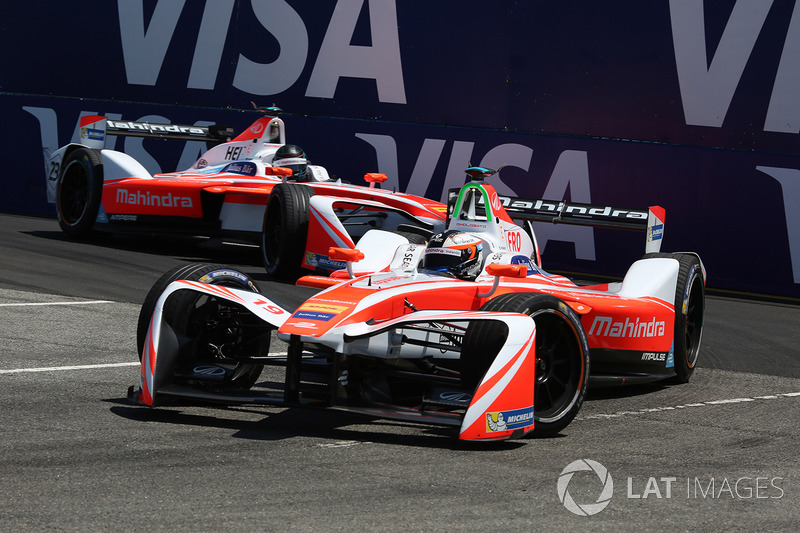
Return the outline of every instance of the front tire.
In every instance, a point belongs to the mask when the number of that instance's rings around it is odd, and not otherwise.
[[[274,277],[292,277],[299,272],[308,232],[309,210],[309,201],[314,192],[310,187],[298,184],[280,183],[273,188],[268,201],[264,216],[261,247],[263,263],[267,274]]]
[[[577,414],[586,395],[589,373],[589,356],[588,339],[576,313],[560,299],[550,295],[534,293],[510,293],[496,297],[483,305],[480,310],[522,313],[529,315],[536,322],[536,362],[534,394],[534,412],[535,426],[532,434],[537,437],[555,435],[565,428]],[[471,388],[476,387],[499,352],[507,336],[507,327],[502,323],[490,321],[480,321],[470,325],[465,333],[461,356],[462,383]]]
[[[248,389],[256,382],[263,369],[262,365],[235,360],[242,350],[257,356],[266,356],[269,352],[271,332],[267,328],[261,329],[262,321],[248,314],[232,312],[233,304],[207,295],[189,291],[171,296],[166,302],[163,311],[163,319],[190,342],[190,349],[185,350],[189,364],[208,363],[226,369],[228,377],[224,383],[227,388]],[[189,280],[256,292],[260,292],[254,281],[246,274],[218,265],[195,263],[174,268],[160,277],[146,296],[139,316],[137,328],[137,345],[141,361],[147,333],[157,301],[169,284],[177,280]],[[219,348],[215,354],[211,346]]]
[[[58,179],[56,202],[57,217],[62,230],[69,238],[80,239],[88,236],[97,217],[101,203],[103,180],[103,171],[102,158],[98,150],[79,147],[73,150],[67,155],[62,164],[62,169]]]

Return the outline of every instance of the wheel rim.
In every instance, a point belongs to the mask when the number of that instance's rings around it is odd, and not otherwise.
[[[702,333],[703,315],[703,291],[702,286],[698,287],[695,283],[698,278],[694,276],[691,281],[689,300],[687,306],[685,336],[686,356],[686,360],[688,368],[694,368],[698,357]]]
[[[556,421],[569,411],[577,400],[580,392],[580,382],[582,378],[582,349],[574,326],[565,315],[555,310],[545,309],[531,315],[536,324],[536,370],[535,401],[536,419],[543,422]]]
[[[89,177],[88,170],[82,162],[78,161],[73,161],[67,167],[64,172],[60,187],[59,201],[60,213],[63,221],[70,226],[79,222],[83,217],[87,209],[89,192]]]
[[[186,335],[197,342],[196,358],[183,362],[189,366],[211,364],[227,369],[226,383],[232,384],[247,377],[259,365],[237,361],[237,357],[252,355],[265,355],[261,353],[265,333],[252,334],[252,328],[259,327],[260,322],[256,319],[248,323],[249,314],[237,312],[235,307],[228,302],[209,295],[199,295],[186,307],[187,319]]]

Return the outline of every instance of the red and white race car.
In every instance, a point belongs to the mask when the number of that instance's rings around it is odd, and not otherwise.
[[[367,173],[364,178],[371,186],[350,185],[331,178],[324,167],[309,164],[301,148],[286,143],[285,126],[277,108],[262,108],[265,114],[235,138],[231,128],[208,127],[109,120],[101,116],[85,116],[80,121],[80,143],[72,143],[54,151],[48,163],[47,200],[56,205],[58,220],[65,234],[79,239],[94,230],[121,232],[175,233],[241,239],[261,244],[266,271],[273,275],[293,275],[302,267],[331,271],[345,267],[343,263],[328,259],[327,250],[332,246],[350,248],[370,228],[426,233],[444,228],[446,206],[421,197],[379,189],[375,185],[387,179],[382,173]],[[130,155],[105,148],[107,135],[148,137],[202,141],[213,145],[188,170],[152,175]]]
[[[176,398],[324,408],[454,427],[460,439],[505,439],[529,434],[550,436],[563,430],[576,415],[584,399],[589,378],[621,384],[666,379],[686,383],[696,366],[703,326],[705,269],[695,253],[659,253],[663,232],[664,209],[625,210],[556,202],[552,217],[582,223],[640,227],[647,232],[646,256],[632,264],[622,282],[582,286],[542,270],[535,238],[509,218],[508,210],[524,210],[527,201],[501,198],[483,179],[495,171],[475,166],[467,171],[472,178],[454,199],[446,231],[431,236],[427,245],[410,243],[404,236],[379,230],[368,231],[354,249],[332,248],[329,255],[348,267],[329,276],[304,276],[296,283],[324,289],[293,310],[287,309],[260,292],[248,275],[222,266],[190,265],[166,273],[150,291],[142,308],[138,328],[141,362],[141,386],[129,390],[129,398],[152,407]],[[272,331],[289,346],[286,354],[275,355],[268,351]],[[259,383],[263,367],[284,367],[282,374]]]

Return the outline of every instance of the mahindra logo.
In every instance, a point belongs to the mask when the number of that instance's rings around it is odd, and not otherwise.
[[[494,211],[498,211],[501,207],[502,204],[500,199],[496,194],[492,194],[490,198],[490,203],[493,210]]]
[[[665,321],[658,321],[655,317],[647,322],[642,322],[639,317],[634,321],[626,317],[624,322],[620,321],[615,321],[610,317],[596,316],[588,333],[592,335],[608,337],[631,338],[664,337],[665,331]]]
[[[465,402],[469,401],[471,399],[471,395],[467,393],[463,392],[451,391],[443,392],[439,395],[441,399],[446,401]]]
[[[140,191],[134,192],[130,192],[125,189],[118,189],[116,192],[116,202],[120,204],[164,207],[193,208],[192,198],[188,197],[173,196],[171,193],[164,195],[152,195],[149,191],[145,193]]]
[[[152,133],[177,133],[203,135],[207,132],[201,127],[174,125],[153,124],[141,122],[136,122],[130,121],[126,122],[107,120],[108,127],[132,131],[144,131]]]
[[[198,366],[193,369],[193,373],[198,375],[215,376],[224,376],[226,372],[224,368],[215,366]]]

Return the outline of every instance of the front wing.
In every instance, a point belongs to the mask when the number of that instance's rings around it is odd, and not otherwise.
[[[165,301],[179,291],[192,290],[228,301],[256,315],[269,327],[277,329],[289,318],[290,312],[261,294],[180,279],[169,285],[157,302],[147,335],[141,365],[140,387],[129,389],[129,397],[142,405],[155,406],[170,398],[186,398],[217,402],[322,407],[386,418],[458,427],[459,438],[466,440],[497,440],[520,436],[534,429],[535,344],[535,322],[524,314],[457,311],[420,311],[378,324],[354,324],[326,334],[326,339],[304,339],[298,335],[280,336],[290,343],[286,356],[270,356],[264,365],[286,366],[284,389],[280,392],[259,389],[259,385],[248,391],[223,391],[172,382],[179,352],[174,333],[164,317]],[[392,358],[392,344],[399,342],[397,332],[458,325],[461,330],[475,320],[494,320],[506,323],[509,333],[505,343],[477,388],[467,391],[456,377],[433,379],[429,376],[416,376],[424,382],[431,380],[426,402],[418,406],[398,405],[382,402],[370,403],[341,401],[336,397],[342,383],[342,370],[351,355],[368,356],[376,360]],[[301,376],[315,372],[326,376],[328,391],[318,397],[302,394]],[[313,340],[314,345],[337,349],[332,357],[329,350],[324,357],[315,356],[313,351],[304,350],[304,343]]]

